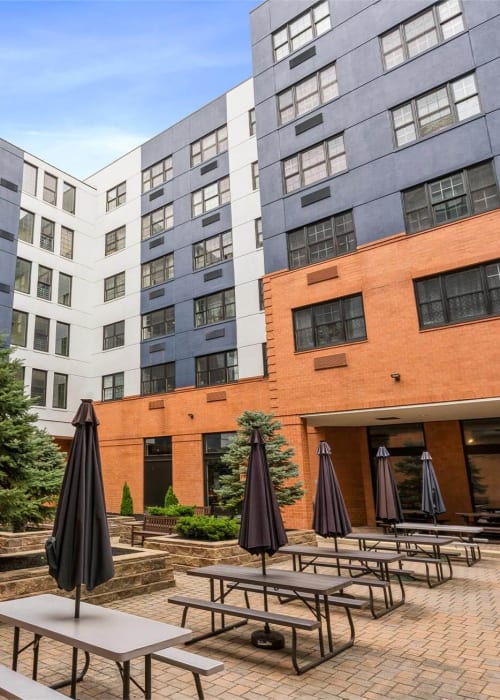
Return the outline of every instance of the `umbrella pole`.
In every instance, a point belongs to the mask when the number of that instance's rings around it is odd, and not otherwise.
[[[79,619],[80,615],[80,600],[81,586],[79,583],[76,587],[75,602],[75,612],[74,617]]]

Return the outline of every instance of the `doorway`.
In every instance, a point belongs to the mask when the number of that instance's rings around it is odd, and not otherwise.
[[[149,506],[163,506],[166,492],[172,484],[172,440],[171,436],[147,438],[144,441],[144,510]]]

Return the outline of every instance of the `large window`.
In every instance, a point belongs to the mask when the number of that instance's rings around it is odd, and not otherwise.
[[[415,290],[421,328],[426,328],[464,322],[476,319],[500,315],[500,260],[490,263],[451,272],[416,281]]]
[[[230,202],[230,192],[229,177],[225,177],[220,180],[192,193],[192,216],[195,217]]]
[[[103,350],[124,346],[125,320],[120,321],[103,326]]]
[[[28,313],[13,309],[12,313],[11,334],[11,344],[21,347],[27,347]]]
[[[118,185],[112,188],[106,192],[106,211],[108,212],[113,210],[122,205],[126,202],[126,182],[123,182]]]
[[[236,350],[216,353],[196,358],[196,386],[200,387],[227,383],[237,381],[238,377],[238,363]]]
[[[171,392],[175,390],[175,363],[171,362],[148,367],[141,368],[141,391],[142,395],[146,395]]]
[[[144,263],[141,267],[142,288],[148,288],[167,281],[174,278],[174,254],[170,253],[147,263]]]
[[[142,192],[145,193],[167,181],[173,178],[172,156],[168,156],[168,157],[147,168],[142,171]]]
[[[72,185],[68,183],[64,182],[63,185],[63,195],[62,208],[66,211],[72,214],[76,213],[75,212],[76,196],[76,188]]]
[[[47,318],[39,316],[35,316],[34,343],[33,347],[36,350],[44,352],[49,352],[49,346],[50,320]]]
[[[43,193],[43,200],[55,206],[57,202],[57,178],[49,173],[45,172],[44,174]]]
[[[67,375],[55,372],[53,379],[53,397],[52,404],[53,408],[66,409],[67,407],[67,399],[68,377]]]
[[[55,354],[68,357],[69,356],[70,340],[70,325],[63,322],[57,321],[56,326],[56,331]]]
[[[120,250],[125,248],[126,233],[126,229],[125,225],[120,227],[105,234],[105,255],[107,256]]]
[[[443,177],[437,180],[417,186],[403,192],[403,198],[407,232],[412,233],[496,208],[500,207],[500,199],[492,162],[486,162]]]
[[[168,307],[160,309],[147,313],[142,316],[142,340],[146,341],[155,338],[173,334],[175,331],[175,308],[173,305]]]
[[[334,257],[356,250],[357,245],[352,212],[348,211],[305,226],[288,233],[287,239],[289,267],[293,269]]]
[[[20,240],[24,241],[31,244],[33,243],[34,229],[34,214],[30,212],[20,209],[19,212],[19,231],[18,235]]]
[[[58,303],[67,306],[71,306],[72,286],[72,277],[66,274],[60,272],[59,275],[58,298]]]
[[[205,161],[226,150],[227,150],[227,126],[225,125],[212,132],[201,139],[191,144],[191,166],[193,167]]]
[[[52,252],[54,251],[55,223],[54,222],[43,218],[41,219],[40,242],[40,247],[45,250]]]
[[[15,283],[14,287],[15,291],[21,292],[29,294],[30,293],[31,271],[32,262],[21,258],[17,258],[16,262]]]
[[[328,0],[323,0],[295,18],[285,26],[273,33],[272,39],[275,63],[280,60],[331,28],[331,24]]]
[[[46,406],[47,375],[47,371],[36,369],[32,369],[31,388],[30,394],[38,406]]]
[[[464,30],[464,24],[461,7],[459,0],[445,0],[417,15],[413,16],[397,27],[381,36],[381,45],[385,68],[390,69],[438,44],[448,39]]]
[[[37,291],[37,297],[50,301],[52,297],[52,284],[53,270],[39,264],[38,270]]]
[[[495,418],[463,421],[462,426],[465,452],[467,461],[473,506],[473,511],[482,510],[489,511],[493,510],[500,511],[500,419]],[[494,524],[500,524],[500,512],[498,512],[498,518]]]
[[[295,350],[300,351],[329,346],[367,339],[362,298],[361,294],[337,299],[299,309],[293,311],[293,321],[295,341]]]
[[[305,79],[282,92],[277,97],[279,118],[281,124],[285,124],[294,119],[308,112],[338,96],[339,92],[338,87],[335,64],[332,64]]]
[[[347,169],[347,164],[343,134],[340,134],[310,148],[283,160],[283,175],[285,192],[288,193],[309,185]]]
[[[213,508],[214,514],[222,514],[222,510],[219,506],[220,501],[219,496],[215,493],[221,486],[220,477],[228,473],[228,467],[222,463],[221,459],[227,450],[231,441],[235,438],[236,432],[225,432],[223,433],[212,433],[203,435],[204,473],[205,471],[205,503]]]
[[[173,227],[174,223],[173,212],[173,204],[168,204],[142,217],[142,239],[144,240]]]
[[[196,299],[194,301],[195,328],[196,327],[217,323],[226,320],[231,319],[235,317],[235,295],[234,288],[232,288]]]
[[[73,257],[74,235],[74,231],[66,227],[61,226],[60,251],[60,255],[65,258],[72,259]]]
[[[102,401],[117,400],[123,398],[124,394],[124,373],[122,372],[106,375],[102,377]]]
[[[193,245],[193,269],[196,270],[202,269],[211,265],[219,263],[232,258],[233,257],[232,240],[232,232],[228,231],[221,234],[216,235],[201,241]]]
[[[481,112],[474,73],[464,76],[410,101],[392,110],[392,115],[396,144],[400,146],[439,130],[449,125],[466,119]]]
[[[24,161],[23,168],[23,173],[22,190],[28,194],[36,197],[37,187],[37,181],[38,169],[34,166]]]
[[[125,295],[125,272],[121,272],[117,274],[109,277],[104,280],[104,302],[116,299]]]

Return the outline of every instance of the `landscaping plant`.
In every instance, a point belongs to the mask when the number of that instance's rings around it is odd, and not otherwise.
[[[219,517],[200,515],[202,516],[183,517],[179,519],[175,529],[178,535],[185,538],[190,539],[209,541],[218,541],[236,539],[239,531],[239,523],[234,519],[223,517]]]
[[[120,508],[120,515],[125,516],[131,516],[134,514],[133,501],[129,485],[125,481],[122,492],[122,496]]]

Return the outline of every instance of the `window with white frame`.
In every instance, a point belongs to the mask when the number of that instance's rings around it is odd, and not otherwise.
[[[160,257],[152,261],[142,264],[141,269],[141,285],[143,289],[148,288],[167,281],[174,278],[174,254],[172,253]]]
[[[33,368],[32,370],[31,385],[30,393],[32,400],[33,398],[38,406],[46,406],[47,375],[47,371]]]
[[[191,168],[203,162],[206,161],[220,153],[227,150],[227,125],[222,126],[197,141],[192,143],[190,148],[191,156]]]
[[[55,225],[55,222],[49,220],[42,217],[41,221],[40,238],[40,247],[45,250],[52,252],[54,251]]]
[[[104,302],[108,301],[113,300],[117,298],[125,296],[125,273],[124,271],[109,277],[104,280]]]
[[[119,321],[103,326],[103,350],[107,350],[123,346],[124,344],[125,323],[124,319]]]
[[[142,329],[142,340],[145,341],[164,336],[173,334],[175,331],[175,306],[171,306],[156,310],[142,315],[141,323]]]
[[[339,95],[335,63],[331,64],[312,75],[299,82],[277,95],[278,110],[280,123],[285,124],[298,117],[335,98]]]
[[[122,372],[102,376],[102,401],[117,400],[123,398],[124,394],[124,373]]]
[[[106,192],[106,211],[108,212],[113,210],[122,205],[126,203],[126,182],[123,182],[112,188]]]
[[[380,38],[385,70],[392,68],[463,31],[465,27],[460,0],[445,0],[411,17],[397,27],[384,34]]]
[[[20,347],[27,347],[28,313],[13,309],[12,312],[11,333],[10,340],[11,344]]]
[[[477,114],[481,111],[475,77],[474,73],[470,73],[414,99],[392,110],[391,109],[396,143],[399,146],[409,143],[452,124],[466,119]]]
[[[74,231],[64,226],[61,226],[60,249],[60,255],[65,258],[72,259],[73,257],[74,235]]]
[[[37,297],[46,300],[50,301],[52,296],[52,286],[53,270],[44,266],[39,265],[38,269],[37,292]]]
[[[192,192],[192,216],[195,217],[226,204],[230,201],[230,190],[229,177],[227,176],[219,180],[196,191]]]
[[[71,306],[72,286],[72,276],[68,275],[64,273],[60,272],[59,274],[58,295],[58,303],[67,306]]]
[[[323,0],[295,18],[290,22],[272,34],[272,42],[275,62],[279,61],[307,43],[329,30],[331,27],[331,20],[329,10],[329,4],[328,0]]]
[[[120,250],[125,248],[126,236],[126,226],[122,226],[105,234],[105,256],[110,255]]]
[[[18,234],[19,240],[21,240],[31,244],[33,243],[34,231],[34,227],[35,215],[31,212],[27,211],[23,209],[19,209],[19,225]]]
[[[47,318],[39,316],[35,316],[34,341],[34,345],[33,343],[34,350],[45,352],[49,351],[50,320]]]
[[[193,269],[198,270],[233,258],[232,237],[232,231],[226,231],[193,244]]]
[[[235,293],[234,288],[224,290],[194,300],[194,309],[195,327],[199,327],[221,322],[235,317]]]
[[[53,395],[52,406],[53,408],[66,409],[67,405],[68,375],[55,372],[53,379]]]
[[[354,295],[328,301],[299,309],[293,310],[293,321],[296,351],[301,351],[347,343],[367,339],[362,297],[361,293]]]
[[[254,191],[259,189],[259,169],[258,162],[256,161],[251,164],[252,189],[254,190]]]
[[[25,161],[23,164],[23,171],[22,190],[28,194],[36,197],[37,189],[37,184],[38,168],[29,163]]]
[[[49,203],[49,204],[56,205],[57,201],[57,178],[46,171],[44,174],[43,191],[43,200]]]
[[[21,258],[17,258],[16,263],[15,282],[14,287],[15,291],[22,292],[28,294],[30,293],[31,274],[32,262]]]
[[[346,170],[347,164],[343,134],[340,134],[290,157],[282,160],[285,193],[289,193]]]
[[[75,213],[76,197],[76,188],[72,185],[64,181],[63,186],[63,195],[62,208],[67,212],[73,214]]]
[[[142,217],[142,239],[144,240],[173,227],[174,223],[173,212],[173,204],[170,203]]]
[[[198,357],[196,359],[196,387],[224,384],[237,381],[238,377],[238,363],[237,350],[226,351]]]
[[[260,217],[254,220],[255,238],[255,243],[257,249],[263,246],[263,239],[262,220]]]
[[[70,325],[64,322],[56,321],[56,331],[55,354],[68,357],[69,356],[70,340]]]
[[[171,392],[175,390],[175,362],[170,362],[147,367],[141,369],[141,395],[147,395]]]
[[[173,171],[172,156],[169,156],[142,171],[142,192],[145,193],[170,180],[173,176]]]

